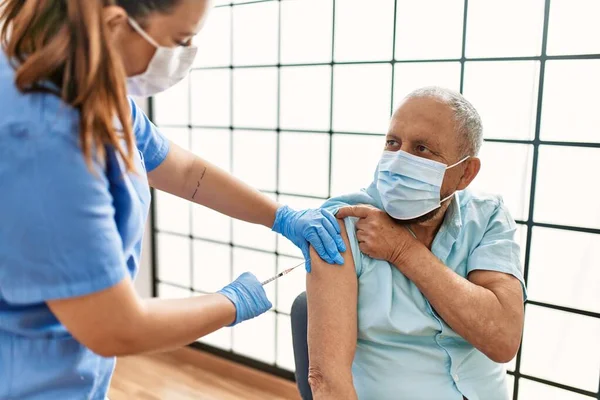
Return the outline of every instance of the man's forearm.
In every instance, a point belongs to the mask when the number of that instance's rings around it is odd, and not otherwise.
[[[423,245],[417,245],[401,260],[394,262],[395,266],[418,287],[436,311],[450,327],[465,339],[493,360],[499,362],[510,362],[515,335],[520,336],[520,332],[515,332],[515,325],[511,313],[507,311],[497,296],[493,291],[473,283],[457,274],[445,265]]]
[[[257,190],[247,185],[225,171],[187,151],[177,146],[172,144],[168,155],[161,165],[149,174],[150,182],[153,187],[202,205],[236,219],[263,225],[269,228],[273,226],[278,205],[275,201]]]

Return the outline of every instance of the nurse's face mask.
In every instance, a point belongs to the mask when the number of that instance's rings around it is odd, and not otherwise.
[[[156,49],[155,53],[150,62],[145,72],[135,76],[127,78],[127,83],[128,93],[135,96],[148,97],[166,90],[178,83],[188,75],[198,50],[196,46],[178,46],[173,48],[160,46],[156,41],[145,32],[135,20],[129,18],[129,23],[135,31]]]
[[[470,155],[450,166],[442,163],[413,155],[404,151],[400,150],[395,152],[389,151],[384,151],[378,166],[377,187],[385,211],[392,217],[399,220],[413,220],[441,207],[441,204],[452,197],[454,193],[441,200],[441,189],[446,170],[453,168],[470,158]]]

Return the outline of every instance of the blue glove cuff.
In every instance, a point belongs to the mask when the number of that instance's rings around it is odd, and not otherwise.
[[[285,227],[285,220],[287,219],[288,215],[292,213],[292,211],[289,206],[285,205],[279,207],[276,213],[275,220],[273,225],[272,230],[273,231],[280,234],[284,234],[283,231]]]
[[[227,286],[217,292],[218,293],[223,295],[229,299],[234,305],[236,309],[236,317],[233,323],[227,326],[231,327],[239,323],[244,320],[240,318],[240,314],[238,305],[240,301],[240,295],[239,291],[235,288],[231,286]]]

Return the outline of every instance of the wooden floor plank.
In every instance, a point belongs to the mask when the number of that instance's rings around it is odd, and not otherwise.
[[[293,383],[199,351],[190,349],[182,349],[171,353],[125,357],[118,360],[109,395],[111,400],[193,400],[296,400],[300,399]]]

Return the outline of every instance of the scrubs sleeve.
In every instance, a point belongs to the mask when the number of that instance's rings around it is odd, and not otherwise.
[[[147,173],[158,167],[165,159],[169,151],[170,145],[169,141],[148,118],[143,111],[131,97],[129,99],[132,115],[133,128],[136,139],[138,149],[142,155]]]
[[[85,295],[106,289],[123,280],[127,275],[121,238],[115,222],[115,210],[103,166],[94,161],[90,172],[79,146],[77,132],[52,131],[52,127],[19,127],[15,134],[5,136],[3,140],[13,140],[12,148],[19,150],[6,153],[13,176],[3,182],[2,199],[11,211],[1,223],[2,237],[8,239],[0,247],[6,250],[0,253],[0,294],[7,302],[15,304],[30,304]],[[50,131],[39,132],[45,128]]]
[[[495,271],[512,275],[520,281],[523,289],[523,293],[525,300],[527,297],[525,283],[521,269],[520,254],[520,247],[515,238],[517,226],[503,202],[500,201],[487,222],[487,226],[485,232],[481,241],[471,253],[468,259],[467,268],[467,276],[471,271],[480,270]]]

